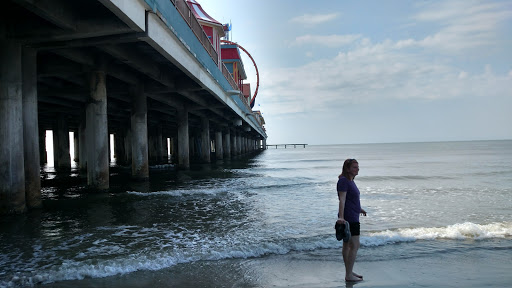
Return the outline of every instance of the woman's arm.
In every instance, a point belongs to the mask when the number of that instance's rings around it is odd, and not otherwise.
[[[346,196],[347,192],[345,191],[338,191],[339,202],[339,206],[338,219],[336,222],[340,224],[344,224],[345,223],[344,214],[344,209],[346,200]]]

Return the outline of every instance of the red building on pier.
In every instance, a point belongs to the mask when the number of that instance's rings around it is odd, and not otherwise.
[[[247,79],[247,77],[241,57],[240,50],[237,45],[229,44],[221,44],[221,38],[226,36],[230,29],[230,25],[226,24],[224,25],[206,13],[198,2],[194,0],[186,0],[186,1],[194,15],[201,25],[205,33],[208,37],[214,48],[218,54],[219,63],[219,67],[222,68],[221,65],[225,65],[244,97],[243,98],[248,105],[251,100],[251,91],[250,84],[244,84],[243,81]]]

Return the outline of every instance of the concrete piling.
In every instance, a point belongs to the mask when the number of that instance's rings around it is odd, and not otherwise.
[[[56,170],[60,172],[69,172],[71,168],[70,148],[69,143],[69,130],[67,121],[66,116],[62,114],[58,114],[56,122],[54,126],[53,133],[54,166]]]
[[[126,134],[124,138],[125,155],[126,163],[132,163],[132,134],[131,129],[128,128],[126,131]]]
[[[26,208],[25,201],[25,182],[24,159],[23,137],[22,88],[22,76],[21,61],[22,53],[21,44],[13,41],[0,38],[0,164],[0,206],[0,214],[22,213]]]
[[[87,172],[88,186],[94,189],[101,190],[105,190],[109,188],[109,141],[107,117],[107,104],[106,81],[106,73],[102,70],[91,71],[89,76],[90,90],[89,99],[86,110],[86,123],[87,159]]]
[[[85,113],[80,121],[78,133],[79,147],[79,167],[80,173],[85,173],[87,170],[87,160],[86,129],[86,124]]]
[[[230,134],[231,153],[232,158],[236,157],[237,156],[236,151],[237,150],[236,145],[236,133],[233,129]]]
[[[241,155],[242,153],[242,135],[239,133],[237,133],[236,140],[237,155]]]
[[[183,169],[187,169],[190,168],[189,147],[189,132],[188,115],[188,111],[183,109],[183,110],[179,109],[177,110],[178,132],[178,166]]]
[[[147,101],[144,92],[144,86],[139,83],[130,89],[132,102],[131,121],[131,128],[132,136],[131,134],[132,158],[132,178],[139,180],[143,180],[149,178],[149,169],[148,146],[147,111]]]
[[[224,137],[223,142],[223,153],[224,159],[231,159],[231,142],[230,131],[231,130],[227,129],[223,136]]]
[[[80,160],[80,152],[79,154],[80,149],[79,145],[80,145],[79,137],[79,133],[78,131],[74,131],[73,136],[74,152],[73,161],[75,162],[79,162]]]
[[[161,124],[160,124],[157,126],[156,133],[157,131],[156,136],[155,143],[157,163],[159,164],[163,163],[164,159],[164,152],[163,154],[164,149],[163,140],[163,128]]]
[[[221,131],[217,131],[215,134],[215,151],[216,159],[218,160],[222,160],[223,158],[223,148],[222,133]]]
[[[37,208],[41,207],[41,191],[40,168],[39,133],[37,99],[37,77],[36,60],[37,54],[34,49],[24,48],[22,51],[22,72],[23,82],[22,86],[23,102],[23,131],[25,178],[25,199],[27,208]]]
[[[181,39],[186,39],[189,45],[194,34],[190,27],[181,25],[182,19],[174,17],[176,10],[174,1],[163,3],[159,15],[148,13],[147,6],[139,1],[94,1],[85,5],[60,5],[58,1],[21,1],[7,0],[4,15],[18,15],[0,22],[0,214],[24,212],[27,208],[41,207],[41,182],[40,168],[51,157],[46,150],[46,140],[53,140],[53,158],[57,179],[71,176],[72,160],[77,161],[81,177],[86,176],[90,190],[105,190],[109,188],[109,176],[110,153],[114,153],[117,163],[122,166],[131,164],[133,179],[149,179],[149,156],[155,163],[167,163],[169,150],[174,164],[181,169],[189,169],[191,161],[211,163],[211,151],[215,150],[215,159],[231,159],[251,149],[250,136],[266,137],[260,114],[248,110],[247,103],[240,103],[239,87],[222,68],[221,57],[215,57],[210,60],[208,55],[221,55],[221,47],[212,47],[216,53],[211,53],[209,44],[184,46]],[[19,27],[18,22],[38,23],[38,30],[52,32],[40,34],[27,27]],[[83,25],[73,30],[75,21],[67,16],[79,14]],[[115,151],[110,151],[110,133],[114,133]],[[53,139],[46,139],[47,130],[53,131]],[[74,147],[70,146],[70,131],[74,132],[73,137]],[[99,25],[103,29],[93,29]]]
[[[46,132],[43,128],[42,130],[39,126],[38,130],[39,136],[39,149],[40,161],[40,165],[43,165],[47,163],[47,159],[46,142]]]
[[[208,118],[202,117],[201,120],[201,153],[200,158],[201,156],[201,161],[205,163],[210,163],[210,139],[209,126],[209,122]]]

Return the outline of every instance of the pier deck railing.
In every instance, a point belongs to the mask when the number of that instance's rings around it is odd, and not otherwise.
[[[210,41],[208,37],[204,31],[201,25],[190,8],[184,0],[169,0],[176,8],[201,43],[202,45],[222,72],[222,73],[233,89],[240,90],[237,84],[228,70],[223,63],[219,63],[218,53],[213,46]]]

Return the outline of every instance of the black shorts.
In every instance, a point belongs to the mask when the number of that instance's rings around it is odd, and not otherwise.
[[[360,222],[349,222],[351,235],[354,236],[359,236],[360,234]]]

